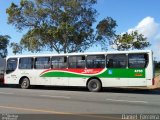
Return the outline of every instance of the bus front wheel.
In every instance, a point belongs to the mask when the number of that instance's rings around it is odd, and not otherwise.
[[[24,77],[23,79],[22,77],[21,84],[20,85],[22,89],[28,89],[30,86],[30,82],[28,78]]]
[[[101,90],[102,86],[101,82],[97,79],[93,79],[89,80],[89,81],[87,85],[87,89],[88,88],[90,92],[97,92]]]

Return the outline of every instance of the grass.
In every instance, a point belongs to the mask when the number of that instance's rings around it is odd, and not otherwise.
[[[160,68],[156,68],[155,71],[155,76],[160,75]]]
[[[156,68],[155,71],[155,72],[159,72],[160,74],[160,68]]]

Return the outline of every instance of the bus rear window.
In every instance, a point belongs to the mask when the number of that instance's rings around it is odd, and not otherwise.
[[[147,66],[148,62],[148,54],[129,54],[128,57],[128,67],[131,68],[145,68]]]

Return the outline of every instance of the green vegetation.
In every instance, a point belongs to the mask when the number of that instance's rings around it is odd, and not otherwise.
[[[160,73],[160,68],[156,68],[155,71],[155,73]]]
[[[0,35],[0,57],[4,58],[5,57],[6,57],[8,53],[7,48],[8,44],[9,46],[9,41],[10,37],[7,35],[3,35],[5,36]]]
[[[66,53],[75,52],[83,52],[94,44],[99,44],[105,49],[108,44],[110,39],[114,36],[115,32],[115,28],[117,25],[115,21],[111,17],[107,17],[100,21],[95,29],[93,29],[93,25],[96,21],[95,17],[96,18],[98,14],[96,10],[92,6],[96,4],[96,0],[33,0],[21,0],[20,4],[19,6],[13,3],[11,5],[6,11],[8,15],[8,23],[13,25],[19,30],[27,29],[28,31],[23,37],[20,42],[21,45],[29,51],[36,52],[44,50],[48,50],[52,51],[54,50],[59,53],[62,52]]]
[[[14,54],[16,55],[18,53],[22,53],[22,46],[17,43],[13,42],[10,44],[10,48],[11,47]]]
[[[149,42],[148,42],[146,37],[143,36],[145,35],[140,34],[136,31],[131,32],[133,33],[126,33],[121,35],[117,35],[114,41],[114,45],[117,46],[114,48],[118,50],[122,50],[137,49],[143,49],[151,45],[150,44]]]

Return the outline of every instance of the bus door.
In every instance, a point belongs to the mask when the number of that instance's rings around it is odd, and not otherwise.
[[[67,69],[68,71],[67,66],[67,56],[53,56],[51,60],[51,67],[52,69],[50,73],[51,84],[55,85],[64,86],[68,86],[68,77],[66,75]]]
[[[127,71],[128,73],[127,66],[127,55],[125,54],[108,54],[106,58],[107,69],[108,85],[109,86],[127,86],[129,82],[128,81],[128,75]]]
[[[39,85],[51,85],[51,82],[50,77],[46,76],[41,76],[41,74],[45,71],[49,71],[50,67],[51,67],[50,64],[50,57],[37,57],[35,58],[34,69],[35,75],[34,75],[36,80],[36,84]]]
[[[18,59],[16,58],[9,58],[7,61],[7,63],[5,75],[5,83],[13,84],[17,84],[19,81],[17,79],[17,71],[16,73]]]

